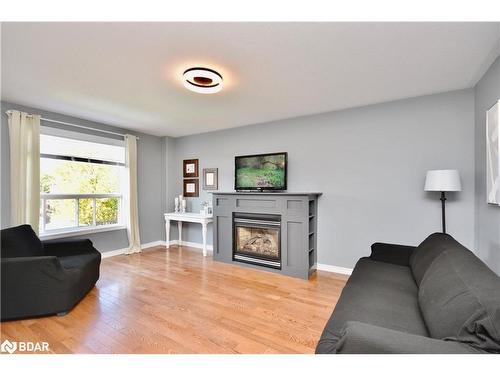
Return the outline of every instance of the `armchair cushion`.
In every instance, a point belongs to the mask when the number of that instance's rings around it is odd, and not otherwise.
[[[56,240],[42,241],[45,256],[46,255],[51,255],[61,257],[68,256],[72,256],[80,254],[85,254],[91,252],[95,252],[92,243],[89,239],[60,239]]]
[[[26,257],[33,256],[43,256],[44,254],[42,242],[39,239],[33,230],[30,225],[22,225],[1,230],[1,257],[4,258]]]
[[[73,269],[71,268],[83,269],[89,265],[99,261],[100,257],[98,252],[94,253],[78,254],[71,256],[58,257],[62,267],[65,269]]]

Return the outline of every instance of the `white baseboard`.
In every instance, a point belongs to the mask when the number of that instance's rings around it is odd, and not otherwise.
[[[318,263],[316,266],[316,269],[322,271],[332,272],[341,274],[350,275],[352,274],[353,269],[342,267],[335,266],[326,264],[322,264]]]
[[[165,246],[165,241],[152,241],[154,242],[144,243],[146,244],[141,244],[141,249],[145,249],[158,246]]]
[[[170,246],[175,245],[177,245],[191,247],[193,248],[202,250],[203,248],[203,244],[194,242],[182,241],[182,245],[181,243],[180,245],[178,240],[172,240],[168,243],[170,243]],[[209,252],[213,252],[213,246],[211,245],[207,245],[207,251]],[[163,241],[163,245],[165,245],[165,241]]]
[[[101,253],[102,259],[107,258],[115,256],[124,254],[128,248],[122,248],[124,249],[119,249],[105,252]],[[154,241],[140,245],[142,250],[158,246],[166,246],[166,241]],[[193,242],[182,241],[182,246],[190,247],[201,250],[203,249],[203,244],[199,243]],[[171,246],[175,245],[179,245],[179,240],[173,240],[169,242]],[[207,252],[213,252],[213,245],[207,245]]]
[[[126,250],[125,248],[123,249],[119,249],[110,251],[102,252],[101,254],[101,258],[103,259],[115,256],[124,254]]]
[[[104,258],[102,259],[124,254],[128,248],[121,248],[123,249],[119,249],[105,252],[101,253],[101,257]],[[165,246],[165,241],[152,241],[154,242],[144,243],[146,244],[141,244],[141,249],[145,249],[157,246]]]

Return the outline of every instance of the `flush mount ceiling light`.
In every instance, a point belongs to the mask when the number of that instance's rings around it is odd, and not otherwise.
[[[211,69],[200,67],[195,67],[187,70],[183,73],[184,81],[184,86],[188,89],[195,92],[205,94],[211,94],[219,92],[223,86],[223,80],[221,75],[217,72]]]

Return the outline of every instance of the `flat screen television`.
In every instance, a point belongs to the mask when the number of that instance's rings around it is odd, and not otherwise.
[[[274,153],[254,155],[238,156],[235,157],[235,190],[265,191],[266,190],[287,190],[287,152],[281,152],[279,153]]]

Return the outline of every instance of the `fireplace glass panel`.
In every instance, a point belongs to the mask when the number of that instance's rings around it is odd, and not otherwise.
[[[235,240],[236,252],[255,256],[273,259],[280,259],[279,248],[279,229],[247,226],[236,226],[236,236]]]

